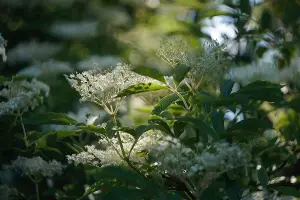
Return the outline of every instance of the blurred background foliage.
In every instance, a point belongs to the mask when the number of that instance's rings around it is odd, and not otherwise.
[[[233,60],[232,66],[243,66],[258,60],[271,51],[269,59],[276,59],[280,70],[285,68],[295,61],[298,67],[300,36],[300,0],[294,0],[191,0],[0,0],[0,31],[2,35],[8,42],[6,48],[8,61],[0,64],[0,74],[4,76],[11,76],[17,74],[37,77],[49,85],[51,90],[45,104],[39,108],[40,112],[49,111],[65,113],[79,121],[84,122],[100,115],[97,120],[105,121],[105,113],[92,105],[83,103],[78,104],[79,96],[67,83],[63,75],[91,69],[106,69],[120,62],[125,62],[131,64],[133,68],[150,67],[166,73],[172,69],[156,55],[161,43],[162,39],[171,35],[180,35],[187,39],[192,47],[202,49],[203,41],[216,40],[220,43],[226,45],[228,54],[232,56]],[[70,167],[63,178],[57,182],[68,196],[80,196],[84,191],[83,184],[92,180],[87,180],[82,169]],[[135,123],[142,124],[150,114],[151,110],[147,106],[151,106],[138,98],[133,101],[128,101],[126,107],[119,109],[125,123],[132,123],[131,116]],[[284,120],[273,116],[279,127],[292,133],[299,132],[299,115],[294,113],[287,113]],[[300,83],[296,80],[290,82],[291,91],[298,91]],[[81,145],[88,142],[84,137],[76,141]],[[1,155],[1,161],[6,162],[6,158],[13,155]],[[45,129],[56,130],[60,127],[46,126]],[[3,125],[1,131],[6,132],[7,127]],[[1,145],[7,145],[5,140]],[[298,106],[295,98],[295,106]],[[265,110],[269,109],[266,105]],[[32,192],[29,188],[28,193]],[[288,125],[293,122],[292,126]]]

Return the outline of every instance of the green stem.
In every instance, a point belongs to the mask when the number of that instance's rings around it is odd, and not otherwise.
[[[22,115],[20,115],[20,119],[21,125],[23,132],[23,137],[26,148],[30,147],[29,146],[29,145],[26,132],[23,122]]]
[[[36,191],[36,199],[39,200],[40,200],[39,195],[39,185],[36,181],[35,185]]]

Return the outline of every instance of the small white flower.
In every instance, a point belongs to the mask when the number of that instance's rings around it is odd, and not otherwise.
[[[17,74],[22,75],[27,75],[37,77],[45,76],[49,76],[58,75],[64,73],[72,73],[73,71],[73,70],[69,63],[65,62],[57,61],[53,60],[49,60],[47,61],[35,64],[31,66],[24,68],[17,73]]]
[[[294,176],[293,175],[290,179],[290,183],[292,183],[292,184],[297,182],[297,178]]]
[[[34,60],[43,60],[48,58],[54,55],[60,51],[62,50],[62,46],[60,45],[48,42],[40,42],[33,40],[28,42],[20,43],[16,46],[8,51],[8,63],[26,62]]]
[[[77,75],[72,74],[66,77],[70,84],[81,96],[81,101],[87,101],[96,103],[102,106],[108,103],[114,102],[119,92],[133,85],[140,83],[155,83],[162,84],[155,80],[148,77],[142,76],[130,70],[129,65],[119,63],[113,70],[109,70],[104,72],[97,70],[93,70],[87,71],[80,73],[75,74]]]
[[[0,102],[0,116],[5,115],[17,114],[21,114],[29,110],[29,109],[33,109],[40,104],[43,100],[43,96],[48,96],[49,92],[49,87],[45,84],[34,79],[30,81],[26,80],[17,81],[19,80],[5,81],[3,84],[4,88],[0,92],[0,96],[7,100]]]
[[[7,59],[5,52],[5,48],[7,41],[6,43],[6,39],[5,41],[4,39],[1,35],[0,33],[0,56],[2,56],[2,60],[5,62]]]
[[[50,31],[51,33],[60,37],[67,38],[73,38],[71,39],[78,38],[83,38],[83,39],[91,37],[95,37],[97,34],[97,29],[98,23],[95,21],[81,21],[79,22],[57,22],[53,24],[50,28]]]
[[[87,164],[96,166],[119,165],[123,163],[124,159],[120,145],[117,136],[112,138],[102,139],[98,142],[102,149],[96,149],[94,145],[85,146],[86,150],[78,154],[68,155],[67,158],[70,163],[74,163],[75,165],[82,164]],[[142,135],[137,142],[132,150],[131,150],[133,143],[134,145],[135,139],[129,133],[120,132],[120,135],[124,151],[131,161],[138,163],[145,163],[145,158],[139,155],[140,152],[147,151],[155,145],[157,144],[158,140],[161,136],[161,134],[156,132],[154,133],[147,132]]]
[[[38,177],[51,177],[55,175],[56,174],[60,175],[65,167],[65,166],[55,160],[50,161],[48,162],[39,157],[28,158],[19,156],[17,159],[12,162],[12,168],[17,169],[19,169],[24,175]]]

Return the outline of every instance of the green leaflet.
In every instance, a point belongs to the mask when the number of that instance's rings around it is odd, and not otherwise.
[[[67,125],[74,125],[78,123],[77,121],[64,114],[60,113],[48,112],[44,113],[41,113],[32,115],[25,119],[24,120],[24,124],[39,125],[46,124],[50,124]]]
[[[163,98],[155,105],[153,111],[152,109],[152,113],[157,115],[161,114],[164,110],[179,98],[178,95],[174,94],[171,94]]]
[[[155,91],[168,88],[165,86],[160,85],[153,83],[138,83],[138,84],[131,86],[128,88],[123,90],[119,93],[117,97],[123,97],[127,96],[144,92],[148,92]]]

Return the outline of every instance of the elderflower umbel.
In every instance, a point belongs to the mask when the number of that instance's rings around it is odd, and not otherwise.
[[[117,137],[112,137],[114,138],[100,139],[98,143],[104,148],[102,149],[96,149],[95,145],[85,146],[86,151],[82,152],[78,154],[68,155],[67,158],[70,163],[74,163],[75,165],[82,164],[87,164],[95,166],[117,165],[121,165],[124,161],[124,156],[121,149],[120,144]],[[131,162],[141,163],[145,162],[145,158],[139,154],[148,150],[153,147],[161,136],[161,134],[157,132],[152,133],[148,132],[144,133],[139,139],[133,148],[132,147],[135,141],[134,137],[127,133],[120,132],[121,141],[122,141],[123,148],[126,154],[125,156],[128,157]]]
[[[250,160],[250,155],[245,152],[238,146],[234,144],[230,144],[225,141],[221,141],[213,144],[205,148],[203,144],[199,143],[195,145],[194,149],[187,147],[181,143],[178,139],[170,137],[165,137],[159,144],[152,149],[151,154],[157,164],[157,167],[161,172],[170,174],[174,176],[181,177],[187,177],[192,178],[202,176],[202,185],[207,185],[213,180],[219,177],[221,174],[239,167],[245,166]]]
[[[55,160],[50,161],[48,162],[39,157],[28,158],[19,156],[17,159],[12,162],[12,168],[20,170],[22,174],[27,176],[39,178],[39,179],[43,177],[52,177],[57,174],[57,175],[61,175],[63,170],[66,167],[59,162]]]
[[[53,60],[49,60],[44,62],[34,64],[34,65],[24,68],[17,73],[17,74],[22,75],[27,75],[37,77],[45,76],[50,77],[48,76],[58,75],[64,73],[71,73],[74,71],[68,62],[57,61]]]
[[[27,62],[33,60],[43,60],[48,58],[54,55],[60,51],[61,49],[62,51],[62,46],[54,43],[46,42],[40,42],[33,40],[32,41],[21,43],[16,46],[15,47],[8,51],[8,63]]]
[[[174,68],[177,65],[184,65],[190,68],[189,78],[192,84],[192,88],[197,89],[199,82],[208,82],[210,83],[218,81],[222,78],[226,68],[226,62],[230,60],[225,56],[225,55],[223,46],[219,44],[215,41],[211,42],[204,42],[204,48],[202,51],[198,51],[192,50],[186,41],[179,37],[175,36],[167,39],[163,41],[161,46],[157,54],[160,57],[167,63]]]
[[[0,185],[0,199],[3,200],[9,200],[18,199],[17,196],[18,196],[18,192],[16,188],[12,188],[7,185]]]
[[[5,52],[5,47],[7,42],[6,41],[1,35],[0,33],[0,55],[2,56],[2,60],[5,62],[7,58]]]
[[[114,102],[119,92],[133,85],[140,83],[160,83],[153,79],[138,74],[130,70],[130,67],[126,64],[117,63],[116,69],[104,71],[104,73],[99,70],[92,70],[66,76],[66,78],[70,84],[81,96],[81,101],[88,101],[96,103],[100,105],[104,105],[108,103]]]
[[[10,81],[6,81],[2,84],[3,88],[0,92],[0,96],[6,100],[1,102],[0,103],[0,116],[5,115],[20,114],[29,110],[29,109],[33,109],[40,104],[43,100],[43,96],[48,96],[49,92],[49,87],[45,84],[35,79],[30,80],[32,81],[24,80],[14,80],[14,79]]]
[[[279,83],[281,78],[280,77],[280,72],[279,70],[273,62],[262,60],[260,60],[256,63],[252,63],[248,65],[241,67],[231,68],[230,70],[225,76],[226,79],[230,79],[237,82],[243,84],[241,85],[246,85],[254,81],[260,80],[264,80]]]
[[[57,22],[53,24],[50,28],[50,32],[55,35],[63,38],[72,39],[84,39],[97,36],[97,28],[98,24],[97,21],[81,21],[79,22]]]

